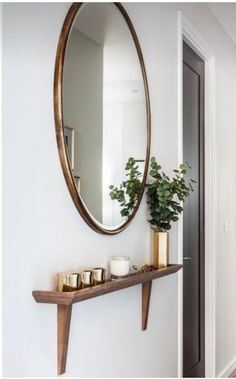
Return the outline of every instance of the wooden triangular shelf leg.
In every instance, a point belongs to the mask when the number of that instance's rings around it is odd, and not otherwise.
[[[68,345],[69,337],[70,325],[71,317],[72,305],[57,305],[57,367],[58,375],[60,375],[64,373],[66,368],[66,364]]]
[[[147,281],[149,282],[142,283],[142,329],[143,331],[147,329],[148,316],[149,310],[150,298],[152,285],[152,281]]]

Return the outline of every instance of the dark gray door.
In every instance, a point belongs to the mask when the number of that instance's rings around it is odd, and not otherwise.
[[[183,254],[184,258],[183,279],[183,369],[184,377],[205,377],[204,324],[204,215],[204,62],[185,42],[183,45],[183,155],[184,161],[189,163],[192,168],[190,171],[189,176],[198,182],[194,185],[194,191],[186,201],[184,206],[183,221]]]

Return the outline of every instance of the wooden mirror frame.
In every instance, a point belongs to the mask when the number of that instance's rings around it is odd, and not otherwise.
[[[151,127],[151,123],[150,104],[148,86],[146,72],[141,48],[133,25],[124,7],[119,3],[112,3],[116,6],[123,16],[127,24],[135,45],[142,72],[145,92],[146,102],[147,130],[147,140],[145,164],[143,179],[140,194],[134,209],[125,222],[112,229],[103,227],[88,211],[77,190],[71,169],[65,145],[64,138],[63,112],[62,105],[62,91],[63,73],[65,53],[70,31],[78,12],[83,3],[72,3],[66,16],[60,35],[57,49],[54,76],[54,112],[57,142],[60,160],[63,172],[70,194],[77,209],[84,220],[93,230],[101,234],[112,235],[119,233],[125,229],[134,217],[138,209],[142,199],[145,187],[149,163],[150,153]]]

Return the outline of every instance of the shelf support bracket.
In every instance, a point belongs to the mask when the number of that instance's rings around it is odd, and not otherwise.
[[[149,282],[142,283],[142,329],[143,331],[147,329],[148,316],[149,310],[150,298],[152,285],[152,281],[147,281]]]
[[[69,338],[70,324],[71,319],[72,305],[63,305],[59,304],[58,306],[57,304],[57,367],[58,375],[65,373],[66,368],[66,364],[68,345]]]

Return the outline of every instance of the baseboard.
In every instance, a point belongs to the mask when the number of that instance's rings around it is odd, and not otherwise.
[[[229,377],[229,376],[236,368],[236,356],[228,365],[220,374],[220,375],[217,376],[220,378]]]

